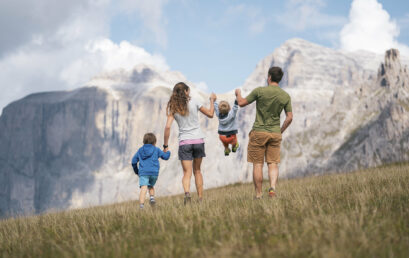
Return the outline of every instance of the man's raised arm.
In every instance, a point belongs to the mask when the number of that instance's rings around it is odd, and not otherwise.
[[[241,95],[241,91],[240,89],[236,89],[235,92],[236,98],[239,106],[242,107],[243,107],[249,104],[246,98],[243,98]]]

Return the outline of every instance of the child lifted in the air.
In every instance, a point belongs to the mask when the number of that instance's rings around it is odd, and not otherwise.
[[[238,127],[236,121],[237,114],[238,108],[238,104],[237,99],[234,103],[232,110],[227,101],[221,101],[218,103],[215,102],[214,105],[216,114],[219,120],[219,124],[218,131],[219,137],[224,146],[225,150],[225,156],[229,155],[231,151],[236,152],[239,146],[236,135],[238,132]],[[233,148],[230,150],[229,145]]]

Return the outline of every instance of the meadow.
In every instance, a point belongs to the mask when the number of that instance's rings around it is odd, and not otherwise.
[[[182,196],[177,196],[158,198],[156,208],[151,208],[148,204],[144,211],[139,209],[137,202],[132,202],[18,218],[4,219],[0,221],[0,257],[7,257],[269,257],[409,257],[409,164],[392,165],[348,173],[306,177],[279,181],[276,198],[271,199],[266,196],[260,200],[253,200],[253,184],[237,184],[205,191],[205,199],[201,204],[193,199],[191,205],[184,207]],[[264,190],[268,189],[265,182]]]

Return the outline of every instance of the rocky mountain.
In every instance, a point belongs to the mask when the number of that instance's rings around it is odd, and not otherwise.
[[[141,145],[144,133],[152,130],[158,137],[158,145],[162,145],[166,103],[176,82],[187,80],[181,73],[170,71],[160,71],[148,66],[138,66],[132,71],[111,71],[92,79],[86,86],[73,91],[39,93],[30,95],[6,106],[0,118],[0,215],[4,216],[82,207],[136,199],[138,190],[137,178],[133,173],[130,164],[131,157]],[[389,50],[384,57],[365,52],[343,52],[327,48],[299,39],[289,40],[260,62],[242,87],[244,94],[249,93],[254,87],[265,85],[267,69],[275,64],[284,68],[285,76],[281,85],[292,97],[294,120],[288,131],[283,135],[281,175],[286,177],[335,171],[345,171],[392,162],[409,160],[409,94],[408,59],[400,59],[398,50]],[[216,187],[235,182],[251,180],[251,166],[246,161],[247,136],[254,120],[254,105],[239,110],[239,141],[243,147],[234,155],[225,158],[217,136],[217,119],[208,119],[201,116],[201,122],[205,132],[207,157],[203,164],[205,188]],[[170,146],[172,154],[170,161],[161,161],[161,170],[156,192],[161,195],[181,193],[181,169],[177,156],[177,125],[173,125]],[[193,84],[188,82],[192,87],[192,95],[208,106],[208,94],[196,89]],[[234,100],[233,92],[218,95],[218,99]]]

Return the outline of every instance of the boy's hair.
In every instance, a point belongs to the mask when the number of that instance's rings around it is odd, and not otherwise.
[[[226,101],[220,101],[219,106],[219,111],[220,115],[224,115],[228,114],[231,108],[230,107],[229,103]]]
[[[283,76],[283,72],[281,68],[279,67],[271,67],[268,72],[268,77],[270,77],[270,81],[273,82],[279,83],[281,80]]]
[[[144,135],[143,142],[145,144],[152,144],[152,145],[156,144],[156,136],[152,133],[147,133]]]

